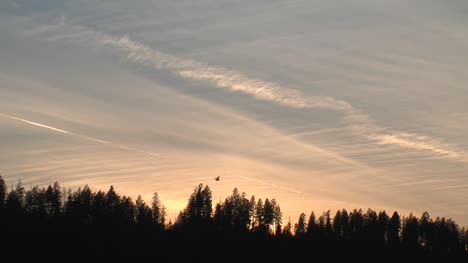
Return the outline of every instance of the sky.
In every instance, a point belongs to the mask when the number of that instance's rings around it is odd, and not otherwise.
[[[57,181],[64,187],[76,189],[87,184],[94,190],[107,190],[112,184],[120,194],[135,198],[139,193],[148,203],[155,191],[168,209],[168,219],[174,219],[198,183],[211,186],[214,204],[229,196],[235,187],[257,198],[275,198],[283,210],[283,221],[296,221],[301,212],[320,214],[327,210],[362,208],[419,215],[427,210],[433,218],[439,216],[450,217],[461,225],[468,225],[468,35],[468,2],[461,0],[354,0],[350,1],[278,0],[117,1],[111,0],[6,0],[0,2],[0,170],[9,187],[21,180],[26,187],[50,185]]]

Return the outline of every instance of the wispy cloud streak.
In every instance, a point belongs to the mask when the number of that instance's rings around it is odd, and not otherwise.
[[[351,114],[361,115],[349,103],[327,96],[305,97],[300,91],[282,87],[278,84],[248,77],[244,74],[221,67],[214,66],[188,59],[181,58],[155,50],[145,45],[132,40],[126,36],[118,38],[103,34],[96,34],[96,38],[99,44],[105,46],[114,47],[126,52],[126,56],[129,61],[143,65],[151,66],[156,69],[162,69],[169,70],[183,78],[191,80],[208,81],[212,83],[214,87],[226,89],[245,93],[250,95],[257,99],[276,103],[282,105],[297,108],[320,108],[347,112]]]
[[[400,133],[401,134],[391,135],[386,134],[382,135],[375,135],[371,137],[377,142],[375,143],[382,145],[397,145],[401,147],[406,148],[432,152],[440,156],[445,156],[450,158],[459,159],[467,159],[461,151],[447,150],[454,146],[445,145],[442,143],[433,139],[431,139],[426,136],[418,136],[414,134]]]
[[[321,109],[334,111],[343,114],[343,119],[346,124],[356,135],[363,136],[378,145],[394,145],[411,150],[430,152],[434,157],[445,158],[459,161],[468,162],[468,153],[452,145],[441,143],[436,139],[427,136],[411,135],[379,126],[372,118],[346,101],[327,96],[306,96],[299,90],[283,87],[276,83],[256,79],[239,72],[189,59],[183,58],[165,53],[133,40],[127,36],[117,37],[108,34],[97,32],[85,27],[66,24],[63,18],[58,26],[50,27],[46,31],[42,28],[41,32],[46,36],[48,40],[55,41],[67,39],[84,41],[88,44],[93,42],[100,47],[106,47],[118,51],[128,61],[136,65],[158,70],[166,70],[186,80],[205,81],[211,83],[213,87],[247,94],[258,100],[267,101],[287,107],[309,109]],[[59,26],[66,31],[58,30]]]
[[[162,69],[167,70],[187,80],[208,81],[215,87],[244,93],[252,96],[256,99],[270,102],[289,107],[311,109],[323,109],[335,111],[342,113],[347,124],[357,133],[380,145],[396,145],[404,148],[430,152],[437,157],[455,159],[468,162],[468,157],[466,153],[457,149],[453,146],[441,143],[427,136],[421,136],[389,130],[378,126],[370,117],[359,110],[346,101],[327,96],[306,96],[298,90],[282,87],[278,84],[248,77],[244,74],[221,67],[212,66],[207,64],[166,54],[130,39],[126,36],[120,38],[98,33],[95,37],[99,45],[113,47],[125,52],[127,58],[130,62],[151,67],[155,69]]]

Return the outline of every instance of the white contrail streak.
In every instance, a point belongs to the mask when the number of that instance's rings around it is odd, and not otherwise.
[[[88,140],[103,144],[110,144],[110,142],[94,138],[78,134],[69,132],[69,134]]]
[[[60,129],[49,126],[42,124],[30,121],[20,118],[7,115],[1,114],[0,115],[0,116],[11,119],[15,120],[29,124],[43,128],[44,128],[62,133],[68,134],[72,134],[70,132]]]
[[[250,177],[242,176],[238,176],[241,178],[256,182],[266,185],[285,190],[293,192],[297,194],[308,195],[307,193],[299,191],[294,189],[281,186],[256,179]]]
[[[107,144],[111,145],[116,146],[116,145],[107,141],[94,138],[79,134],[71,132],[61,129],[28,120],[21,118],[3,114],[0,114],[1,117],[3,117],[14,120],[18,121],[38,127],[43,128],[54,131],[81,138],[102,144]],[[161,157],[161,155],[141,150],[125,146],[119,145],[118,148],[123,149],[130,151],[148,155],[156,157]]]
[[[288,191],[293,192],[299,195],[305,195],[310,197],[312,195],[311,194],[290,188],[285,187],[270,183],[256,179],[249,177],[243,176],[239,176],[240,178],[256,182],[269,186],[281,189]],[[315,201],[321,201],[325,203],[329,203],[331,202],[342,205],[346,205],[348,203],[342,201],[327,199],[318,199],[314,198]],[[286,212],[288,211],[283,211]]]
[[[139,150],[137,149],[124,146],[120,146],[118,147],[126,150],[127,150],[141,153],[154,156],[159,157],[161,157],[161,155],[145,151]]]

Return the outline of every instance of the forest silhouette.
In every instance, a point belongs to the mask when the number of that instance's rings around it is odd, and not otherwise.
[[[18,256],[18,251],[25,251],[21,255],[37,258],[52,259],[62,255],[83,261],[102,257],[106,259],[141,258],[156,260],[166,258],[174,260],[187,259],[194,261],[223,261],[235,259],[249,261],[254,258],[271,261],[303,260],[307,262],[356,259],[367,262],[393,262],[397,261],[434,262],[468,262],[468,230],[459,226],[451,219],[442,217],[431,218],[426,211],[419,217],[412,214],[405,216],[392,212],[355,209],[351,211],[339,210],[332,216],[330,209],[317,216],[313,211],[308,216],[303,212],[295,222],[284,222],[280,206],[274,198],[257,199],[235,188],[230,196],[213,205],[211,188],[200,183],[190,195],[186,206],[173,222],[166,219],[166,209],[156,191],[149,205],[139,195],[134,202],[131,197],[119,195],[112,185],[108,191],[93,192],[88,185],[74,191],[61,188],[58,182],[45,188],[35,186],[28,190],[20,183],[8,190],[4,181],[0,175],[0,225],[3,243],[3,257]]]

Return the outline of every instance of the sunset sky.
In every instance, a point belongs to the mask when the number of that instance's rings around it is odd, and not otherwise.
[[[37,185],[44,186],[59,181],[63,187],[75,189],[87,183],[94,190],[107,190],[112,183],[120,194],[135,198],[139,193],[149,202],[155,190],[168,210],[168,218],[173,220],[186,203],[195,186],[201,183],[211,186],[215,203],[231,194],[234,187],[258,198],[276,198],[284,213],[283,220],[297,221],[300,212],[321,214],[325,210],[368,208],[420,215],[425,209],[433,216],[451,217],[462,225],[468,225],[468,15],[467,0],[328,0],[229,0],[166,1],[154,0],[127,1],[121,0],[2,0],[0,4],[0,170],[9,187],[21,179],[26,188]]]

